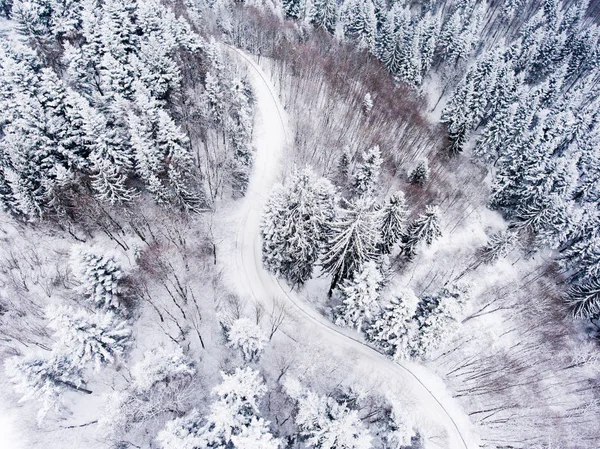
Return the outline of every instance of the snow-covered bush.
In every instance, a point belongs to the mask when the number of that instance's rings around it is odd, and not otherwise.
[[[241,351],[245,361],[250,362],[257,362],[264,350],[266,340],[259,325],[247,318],[240,318],[232,322],[227,332],[228,345]]]
[[[139,391],[148,391],[158,384],[163,384],[167,385],[181,380],[188,379],[196,374],[196,370],[188,357],[185,356],[181,347],[176,346],[172,348],[159,347],[145,352],[142,360],[135,364],[131,370],[133,380],[132,384],[135,389]]]

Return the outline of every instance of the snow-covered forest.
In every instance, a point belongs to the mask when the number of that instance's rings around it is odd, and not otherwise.
[[[600,431],[600,4],[581,0],[0,0],[0,379],[0,449],[42,448],[261,449],[598,448]]]

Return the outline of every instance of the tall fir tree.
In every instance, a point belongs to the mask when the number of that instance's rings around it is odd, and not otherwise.
[[[377,213],[373,209],[372,200],[361,198],[347,204],[346,208],[338,211],[337,215],[328,226],[328,240],[324,246],[323,257],[321,263],[323,271],[333,276],[329,292],[329,296],[341,281],[349,279],[369,261],[377,261],[380,256],[377,248],[381,237],[378,225]]]

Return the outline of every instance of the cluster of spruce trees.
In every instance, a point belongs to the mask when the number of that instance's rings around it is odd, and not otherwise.
[[[312,277],[317,266],[323,274],[332,276],[329,294],[334,295],[339,303],[335,310],[335,319],[337,324],[365,331],[376,344],[387,339],[383,334],[401,333],[398,326],[403,327],[402,335],[410,333],[409,345],[390,354],[399,357],[424,357],[443,340],[442,334],[451,328],[445,325],[455,321],[458,315],[457,308],[448,309],[448,304],[454,301],[439,300],[430,307],[425,304],[430,302],[428,297],[417,303],[402,299],[383,310],[379,300],[390,264],[390,256],[411,261],[421,244],[429,245],[441,235],[439,209],[435,206],[427,206],[422,214],[410,221],[404,194],[400,191],[392,195],[382,205],[376,201],[382,160],[379,148],[374,147],[362,153],[362,159],[356,162],[352,171],[350,156],[345,152],[341,158],[337,178],[338,188],[327,179],[316,176],[312,170],[306,168],[293,174],[285,185],[276,186],[269,197],[262,221],[263,259],[266,268],[289,281],[294,286],[300,286]],[[427,178],[427,161],[420,161],[408,178],[417,185]],[[460,300],[456,303],[463,303],[467,296],[461,293]],[[425,329],[433,335],[427,337]],[[446,299],[453,295],[441,295]],[[420,319],[422,326],[416,324]]]
[[[589,1],[509,0],[502,2],[451,1],[441,0],[426,2],[363,0],[319,0],[312,2],[300,0],[283,0],[283,8],[287,17],[305,20],[374,54],[398,80],[423,89],[434,87],[441,90],[440,100],[449,92],[449,100],[442,112],[442,122],[447,124],[451,155],[472,149],[474,158],[493,172],[490,206],[503,211],[516,233],[533,235],[537,244],[557,249],[559,262],[571,287],[567,295],[575,315],[596,318],[600,315],[600,247],[597,229],[600,221],[598,184],[600,165],[598,158],[600,127],[599,105],[600,29],[593,19],[587,16]]]
[[[243,191],[252,158],[250,139],[252,120],[251,92],[245,82],[236,79],[224,67],[216,44],[207,42],[192,30],[189,22],[155,0],[126,1],[120,0],[80,0],[68,2],[50,0],[18,1],[3,4],[4,13],[16,22],[17,30],[23,37],[23,45],[3,45],[0,51],[0,204],[16,216],[29,220],[50,215],[67,215],[85,198],[90,196],[113,205],[130,202],[143,191],[148,191],[158,204],[170,204],[188,211],[198,211],[208,207],[220,188],[211,183],[210,157],[199,157],[200,145],[210,146],[208,129],[217,129],[230,152],[217,162],[231,173],[230,182]]]

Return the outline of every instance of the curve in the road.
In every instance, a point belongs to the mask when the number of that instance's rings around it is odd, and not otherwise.
[[[438,398],[406,364],[393,362],[382,354],[353,335],[343,332],[325,318],[302,301],[298,301],[294,292],[290,288],[286,289],[279,280],[273,276],[267,274],[271,285],[275,284],[282,296],[290,302],[300,313],[327,333],[333,333],[338,339],[342,339],[370,357],[375,358],[381,363],[385,363],[389,370],[403,377],[407,375],[422,389],[422,393],[429,397],[446,418],[451,428],[449,433],[455,433],[460,446],[469,449],[462,431],[450,412]],[[261,192],[251,181],[246,196],[241,223],[236,234],[236,263],[238,270],[243,272],[251,295],[256,302],[260,304],[271,295],[273,289],[265,285],[265,273],[261,273],[256,263],[252,263],[253,273],[249,273],[249,268],[245,262],[244,251],[251,249],[252,254],[248,259],[256,262],[261,260],[260,236],[257,226],[249,226],[250,218],[258,215],[259,219],[267,192]],[[247,62],[249,66],[263,85],[263,91],[268,91],[279,120],[284,142],[288,138],[283,111],[269,81],[258,65],[244,53],[235,47],[227,46]],[[260,165],[255,167],[252,179],[274,177],[273,173],[267,173],[268,167],[267,158],[262,157]],[[258,279],[262,291],[257,292],[251,279]],[[249,230],[257,231],[251,233],[251,244],[247,245],[245,238],[250,233]],[[264,150],[265,146],[259,143],[257,151]]]

